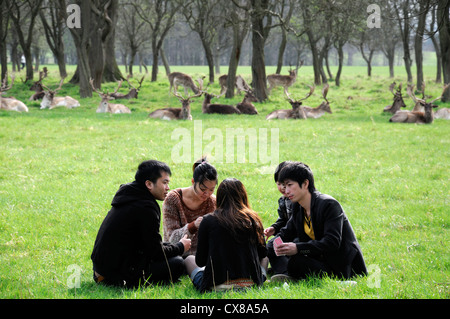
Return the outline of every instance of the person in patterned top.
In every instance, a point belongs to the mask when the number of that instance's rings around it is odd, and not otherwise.
[[[183,258],[189,255],[195,254],[197,246],[197,231],[204,216],[214,211],[216,207],[216,199],[214,193],[217,183],[217,171],[204,157],[193,164],[193,172],[192,185],[189,187],[175,189],[169,192],[163,203],[163,225],[164,241],[175,243],[186,235],[191,239],[191,248],[183,254]]]

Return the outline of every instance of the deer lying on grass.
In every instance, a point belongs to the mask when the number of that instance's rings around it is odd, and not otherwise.
[[[40,105],[41,105],[40,109],[44,109],[46,108],[53,109],[59,106],[64,106],[69,109],[80,106],[80,103],[76,100],[69,96],[61,97],[57,97],[55,96],[57,91],[59,91],[62,87],[64,80],[64,78],[61,80],[58,88],[54,90],[49,89],[47,86],[43,85],[43,86],[45,90],[45,94],[42,101]]]
[[[131,88],[127,94],[124,94],[115,92],[111,94],[111,97],[115,99],[137,99],[139,91],[142,85],[143,79],[144,81],[145,76],[143,76],[141,80],[138,82],[139,86],[140,87],[136,88],[129,82],[129,79],[130,75],[127,76],[126,80]]]
[[[121,82],[120,80],[116,89],[113,93],[106,92],[102,92],[95,88],[92,77],[89,81],[89,82],[94,92],[98,93],[101,98],[101,101],[96,111],[98,113],[109,113],[116,114],[127,113],[131,113],[131,110],[129,108],[122,104],[117,104],[109,103],[109,101],[114,99],[111,94],[115,94],[121,86],[122,84],[122,79]]]
[[[45,73],[42,71],[40,71],[39,74],[39,80],[33,83],[33,84],[30,88],[31,91],[35,91],[35,93],[28,99],[31,101],[41,100],[45,96],[45,92],[43,87],[42,85],[42,81],[45,77]]]
[[[204,100],[202,104],[202,113],[209,114],[242,114],[240,113],[242,112],[232,105],[220,104],[211,104],[212,97],[213,98],[219,98],[221,95],[218,96],[211,93],[206,92],[208,91],[203,91],[204,96]]]
[[[329,85],[328,83],[323,87],[322,91],[322,95],[325,101],[321,103],[318,107],[314,108],[309,107],[307,106],[303,106],[303,109],[305,113],[307,118],[319,118],[324,115],[325,112],[332,114],[332,113],[329,102],[326,97],[329,89]]]
[[[259,102],[258,98],[255,96],[253,90],[246,84],[244,78],[240,77],[236,79],[236,85],[240,91],[244,91],[245,93],[244,99],[239,103],[235,107],[243,114],[255,115],[259,113],[258,112],[256,108],[252,103],[253,102]]]
[[[386,106],[383,110],[383,112],[390,112],[394,114],[402,108],[405,108],[406,106],[403,99],[401,91],[402,89],[402,84],[400,83],[396,89],[395,93],[394,91],[394,87],[395,89],[396,84],[394,81],[389,87],[390,92],[393,94],[393,103],[390,105]]]
[[[179,92],[173,93],[179,100],[182,104],[182,108],[166,108],[158,109],[147,115],[152,118],[156,118],[166,120],[192,120],[192,116],[190,112],[190,104],[192,99],[200,96],[204,93],[200,91],[193,96],[187,96],[185,99]]]
[[[310,86],[310,92],[303,98],[299,100],[292,100],[286,88],[284,91],[287,98],[293,109],[287,110],[276,110],[272,112],[266,116],[266,120],[279,119],[305,119],[307,118],[306,114],[302,105],[303,101],[310,97],[313,93],[315,89],[315,86]]]
[[[14,74],[11,78],[11,83],[8,87],[7,84],[7,75],[6,75],[1,85],[0,90],[0,109],[2,109],[10,111],[27,112],[29,111],[27,106],[22,102],[12,97],[6,98],[2,97],[3,93],[11,89],[13,85],[15,79]]]
[[[250,88],[250,87],[240,75],[237,75],[236,77],[236,81],[235,86],[237,90],[237,94],[240,94],[241,92],[242,91],[246,91],[241,89],[241,87],[243,87],[247,90],[251,89]],[[221,87],[220,95],[222,95],[226,93],[227,89],[227,83],[228,75],[223,75],[219,77],[219,83]],[[240,82],[239,86],[238,87],[238,82]]]
[[[246,93],[241,103],[238,103],[236,107],[232,105],[222,104],[211,104],[212,98],[218,98],[222,96],[225,92],[219,95],[212,94],[207,92],[206,89],[203,89],[203,83],[201,79],[198,80],[200,89],[204,94],[204,100],[202,104],[202,112],[206,114],[257,114],[257,110],[251,102],[255,102],[258,101],[251,90],[244,87],[242,81],[237,82],[239,86],[240,90],[246,91]]]
[[[431,124],[434,119],[432,108],[437,108],[438,106],[433,104],[436,100],[441,99],[443,94],[450,84],[445,85],[442,93],[440,97],[434,99],[430,102],[426,102],[425,97],[422,99],[417,98],[414,94],[413,89],[414,86],[409,86],[407,91],[408,93],[415,103],[414,109],[423,107],[424,111],[397,111],[394,115],[389,121],[391,122],[406,123],[427,124]]]
[[[184,87],[185,95],[188,95],[187,90],[188,88],[192,90],[194,94],[198,94],[199,92],[199,88],[197,87],[192,79],[192,77],[186,74],[179,72],[173,72],[168,75],[169,83],[170,83],[169,94],[169,96],[172,91],[172,87],[174,89],[173,93],[177,93],[178,89],[178,85],[182,85]]]
[[[450,108],[441,108],[435,112],[434,117],[436,119],[443,119],[450,120]]]

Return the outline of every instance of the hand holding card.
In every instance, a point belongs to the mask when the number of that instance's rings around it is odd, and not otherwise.
[[[283,244],[283,242],[281,238],[282,237],[276,237],[274,240],[274,247],[278,247],[279,245]]]
[[[277,251],[279,246],[283,244],[283,243],[282,239],[279,236],[274,239],[273,244],[275,252],[276,255],[279,256],[278,251]]]

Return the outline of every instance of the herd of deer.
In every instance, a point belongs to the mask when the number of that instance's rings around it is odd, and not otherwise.
[[[158,109],[149,114],[149,117],[168,120],[192,120],[190,105],[193,99],[204,95],[202,106],[202,112],[206,114],[243,114],[256,115],[258,111],[252,102],[258,102],[254,92],[241,76],[237,75],[235,85],[239,95],[241,91],[245,93],[242,101],[236,105],[211,103],[212,98],[219,98],[227,92],[227,74],[219,78],[221,89],[219,95],[208,92],[208,87],[204,87],[203,81],[204,77],[197,79],[197,86],[190,75],[179,72],[171,72],[168,77],[170,86],[169,93],[177,97],[181,103],[181,108],[174,108],[170,107]],[[291,70],[288,75],[271,74],[267,77],[269,94],[277,85],[283,87],[287,101],[291,104],[291,109],[275,110],[266,116],[266,120],[279,119],[297,119],[318,118],[327,113],[332,113],[327,96],[330,85],[326,84],[322,90],[323,103],[316,107],[303,106],[303,101],[307,99],[314,93],[316,87],[312,86],[304,98],[294,100],[288,90],[296,81],[297,71]],[[417,98],[414,94],[414,86],[408,84],[407,93],[415,103],[414,109],[410,111],[401,110],[405,105],[402,95],[402,85],[394,82],[389,88],[394,97],[392,104],[384,108],[385,112],[394,113],[389,122],[419,123],[432,123],[435,118],[450,119],[450,108],[442,108],[434,113],[432,109],[438,107],[432,103],[442,97],[435,98],[430,102],[426,102],[425,89],[425,83],[422,87],[422,98]],[[62,87],[64,79],[60,81],[58,89],[50,89],[42,83],[46,73],[40,72],[39,79],[29,89],[36,92],[30,97],[30,101],[42,100],[40,109],[53,109],[59,106],[64,106],[70,109],[80,106],[78,101],[69,96],[57,97],[56,94]],[[119,81],[117,87],[113,93],[98,90],[90,78],[90,84],[93,90],[100,96],[101,100],[96,113],[131,113],[130,109],[122,104],[111,103],[111,100],[137,98],[144,78],[139,81],[139,87],[135,88],[129,81],[129,76],[126,80],[131,88],[127,94],[118,93],[123,81]],[[13,85],[15,77],[11,77],[11,84],[7,86],[7,75],[0,86],[0,109],[28,112],[28,107],[22,102],[12,97],[2,97],[3,93],[11,89]],[[184,97],[178,91],[178,86],[184,86]],[[446,84],[442,94],[449,88],[450,84]],[[188,90],[192,91],[195,95],[189,95]]]
[[[202,105],[202,112],[206,114],[245,114],[254,115],[259,113],[252,102],[258,102],[258,100],[250,87],[240,75],[237,75],[235,85],[237,89],[238,93],[245,92],[243,100],[235,106],[233,105],[211,103],[212,98],[219,98],[226,93],[227,74],[219,77],[219,83],[221,86],[220,94],[218,95],[208,92],[208,88],[203,86],[203,78],[197,79],[197,86],[190,75],[178,72],[173,72],[168,76],[170,85],[168,93],[177,96],[182,104],[182,108],[166,108],[158,109],[148,115],[149,117],[169,120],[182,119],[191,119],[190,110],[190,104],[192,99],[204,95],[204,99]],[[304,98],[297,100],[292,99],[287,89],[295,83],[297,75],[296,71],[290,71],[290,75],[282,75],[274,74],[267,77],[269,85],[269,91],[278,86],[282,86],[288,101],[291,105],[293,109],[285,110],[277,110],[267,115],[266,120],[279,119],[295,119],[318,118],[322,116],[325,112],[332,113],[329,102],[326,98],[328,92],[329,86],[327,85],[323,88],[322,93],[324,100],[318,107],[314,108],[302,105],[302,101],[311,96],[314,91],[314,87],[310,87],[310,93]],[[178,86],[184,86],[185,98],[178,91]],[[188,90],[192,91],[194,95],[188,95]]]
[[[431,124],[435,118],[446,119],[450,119],[450,108],[442,108],[433,113],[433,108],[437,108],[438,106],[432,103],[437,100],[441,99],[445,91],[450,87],[450,83],[444,86],[441,96],[438,97],[429,102],[427,102],[425,94],[425,83],[422,84],[422,98],[416,97],[414,93],[414,85],[410,84],[407,85],[407,93],[414,103],[414,107],[412,111],[403,110],[401,109],[406,107],[402,94],[402,86],[401,82],[398,87],[394,81],[389,88],[390,91],[393,95],[393,103],[385,107],[383,111],[395,114],[390,118],[389,122],[426,124]]]

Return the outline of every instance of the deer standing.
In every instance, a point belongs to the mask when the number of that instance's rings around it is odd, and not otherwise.
[[[102,92],[96,89],[93,82],[93,81],[92,77],[89,81],[93,90],[94,91],[99,94],[102,100],[101,101],[96,111],[98,113],[109,113],[116,114],[127,113],[131,113],[131,110],[129,108],[122,104],[117,104],[109,103],[109,101],[114,99],[111,94],[117,93],[118,89],[120,88],[122,84],[122,79],[121,82],[120,80],[116,89],[113,93],[106,92]]]
[[[173,72],[168,75],[168,77],[170,86],[169,91],[169,96],[172,91],[172,87],[174,89],[174,93],[176,93],[178,89],[178,85],[182,85],[184,87],[185,95],[188,95],[187,90],[188,88],[192,90],[194,94],[198,94],[199,92],[199,88],[197,87],[192,79],[192,77],[186,74],[179,72]]]
[[[140,87],[136,88],[129,82],[129,79],[130,75],[127,76],[126,80],[131,88],[127,94],[124,94],[115,92],[111,94],[111,97],[115,99],[137,99],[139,91],[142,85],[143,79],[144,81],[145,76],[143,76],[141,80],[138,82]]]
[[[65,79],[61,79],[60,83],[58,88],[54,90],[49,89],[47,86],[43,85],[45,89],[45,94],[41,103],[41,105],[40,109],[44,109],[46,108],[53,109],[59,106],[64,106],[69,109],[70,109],[81,106],[79,102],[73,98],[69,96],[61,97],[56,97],[56,92],[60,90]]]
[[[325,101],[321,103],[318,107],[314,108],[306,106],[303,106],[304,111],[307,118],[319,118],[325,114],[325,112],[332,114],[332,110],[331,110],[329,102],[326,97],[329,89],[329,85],[328,83],[323,87],[322,91],[322,95]]]
[[[450,84],[445,85],[442,93],[440,97],[434,99],[430,102],[426,102],[425,95],[422,100],[416,97],[413,92],[413,86],[409,86],[407,91],[408,93],[415,103],[414,109],[423,107],[424,111],[399,111],[394,114],[389,121],[391,122],[404,123],[429,124],[433,123],[434,117],[432,108],[437,108],[438,106],[433,104],[436,100],[441,99],[443,94]]]
[[[303,106],[302,105],[303,101],[310,97],[313,93],[315,89],[315,86],[310,86],[310,92],[303,98],[299,100],[292,100],[286,88],[284,91],[287,98],[293,109],[287,110],[276,110],[272,112],[266,116],[266,120],[279,119],[307,119],[307,117]]]
[[[250,87],[240,75],[237,75],[236,78],[235,86],[237,90],[237,92],[239,95],[241,91],[246,91],[241,89],[243,87],[248,90]],[[228,74],[227,76],[226,74],[219,77],[219,83],[221,87],[220,95],[222,95],[226,93],[227,89],[227,84]],[[240,82],[239,86],[238,83],[238,82]]]
[[[394,87],[395,89],[396,84],[394,81],[389,87],[390,92],[393,94],[393,103],[390,105],[386,106],[383,110],[385,112],[390,112],[394,114],[399,110],[406,107],[406,106],[403,99],[401,91],[402,89],[402,84],[400,83],[396,89],[395,93],[394,91]]]
[[[12,97],[8,98],[7,98],[2,97],[3,93],[11,89],[13,85],[15,79],[14,74],[11,78],[12,80],[11,85],[7,86],[7,75],[6,75],[1,85],[0,90],[0,109],[2,109],[10,111],[27,112],[29,111],[27,106],[22,102]]]
[[[188,96],[185,98],[177,92],[173,94],[179,99],[182,104],[182,108],[166,108],[158,109],[147,115],[152,118],[156,118],[166,120],[192,120],[192,116],[190,112],[190,104],[192,99],[201,96],[203,92],[199,91],[198,93],[193,96]]]
[[[273,88],[278,87],[276,86],[281,86],[283,87],[285,91],[296,82],[297,76],[297,71],[295,70],[289,70],[289,75],[272,74],[267,76],[267,80],[269,85],[268,89],[268,93],[270,94]],[[303,65],[303,61],[301,61],[299,68]]]

